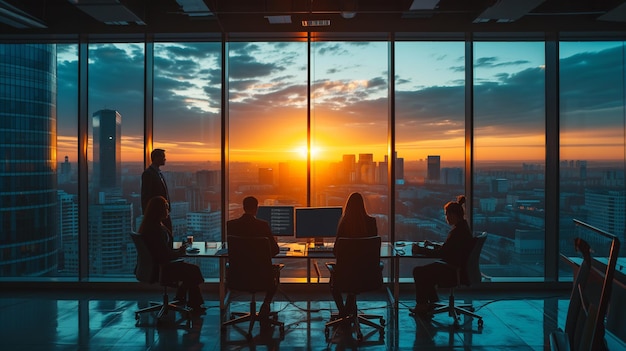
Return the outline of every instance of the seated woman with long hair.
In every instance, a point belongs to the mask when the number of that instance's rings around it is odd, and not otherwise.
[[[345,203],[342,216],[339,222],[336,236],[341,237],[354,238],[376,236],[378,235],[376,219],[367,213],[363,196],[357,192],[353,192],[348,198]],[[335,287],[333,278],[331,273],[330,283],[331,293],[341,316],[346,315],[345,306],[350,305],[353,301],[348,301],[344,302],[342,294]]]
[[[162,221],[169,216],[169,206],[166,199],[160,195],[150,200],[144,213],[144,218],[138,231],[142,236],[147,247],[150,251],[155,259],[157,264],[163,264],[162,273],[168,279],[180,281],[176,295],[176,300],[186,303],[188,307],[192,308],[194,312],[204,312],[203,299],[199,285],[205,281],[198,266],[182,261],[173,261],[185,254],[186,244],[181,245],[179,249],[171,249],[170,242],[171,234]]]

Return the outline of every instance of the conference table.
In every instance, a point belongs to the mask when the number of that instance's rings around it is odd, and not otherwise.
[[[428,264],[438,259],[418,255],[413,255],[411,251],[412,242],[382,242],[380,252],[381,260],[390,262],[389,275],[386,279],[386,288],[390,302],[396,307],[398,306],[399,290],[399,261],[403,258],[420,258],[418,265]],[[332,249],[328,246],[323,250],[310,249],[313,245],[303,242],[279,242],[280,251],[272,260],[277,263],[284,263],[289,260],[307,260],[306,283],[312,283],[311,266],[315,271],[318,284],[320,281],[320,272],[317,260],[334,259]],[[191,247],[187,249],[185,257],[194,258],[219,259],[219,290],[220,308],[225,309],[229,303],[229,293],[226,288],[226,264],[228,257],[227,242],[208,242],[194,241]],[[174,242],[174,249],[181,247],[181,242]]]

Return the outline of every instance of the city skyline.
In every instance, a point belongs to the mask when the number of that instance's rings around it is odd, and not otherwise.
[[[233,43],[229,55],[229,108],[231,136],[229,152],[235,160],[300,160],[306,145],[306,71],[303,58],[306,46],[301,43]],[[358,149],[368,149],[377,154],[387,153],[387,111],[387,64],[368,63],[380,57],[386,62],[386,43],[360,43],[332,42],[313,44],[314,54],[312,89],[312,152],[317,160],[328,160],[339,154],[356,153]],[[474,83],[477,97],[489,95],[489,104],[477,104],[476,142],[480,149],[475,156],[477,160],[542,160],[545,156],[545,135],[537,122],[543,118],[541,104],[544,78],[543,43],[509,43],[506,50],[501,50],[502,43],[483,43],[477,42],[474,66],[478,73]],[[450,160],[464,158],[463,110],[463,43],[421,43],[398,43],[396,90],[396,129],[404,135],[419,135],[418,139],[403,138],[396,141],[396,150],[403,152],[407,160],[422,159],[435,152]],[[219,76],[220,72],[219,45],[211,43],[159,43],[155,49],[155,117],[158,126],[155,130],[154,146],[177,152],[176,159],[181,161],[220,160],[219,120],[220,112]],[[567,106],[563,113],[572,118],[594,118],[595,125],[592,131],[570,120],[561,127],[561,152],[565,158],[576,157],[593,160],[599,155],[606,160],[623,160],[623,135],[609,126],[619,117],[620,97],[600,86],[592,70],[620,68],[614,62],[623,43],[562,43],[560,64],[562,87],[581,86],[585,90],[571,90],[587,103],[583,109]],[[90,109],[113,108],[125,116],[125,129],[122,141],[124,162],[143,160],[143,105],[137,102],[143,99],[143,46],[136,44],[92,44],[90,48]],[[63,121],[76,121],[74,85],[76,75],[75,46],[60,44],[59,75],[59,97],[58,160],[67,155],[76,160],[75,128]],[[515,106],[515,123],[501,123],[501,112],[507,110],[507,104]],[[347,63],[360,56],[374,58],[352,65]],[[583,63],[591,70],[583,75],[575,73]],[[109,90],[120,93],[114,102],[107,98]],[[602,72],[602,76],[620,77],[620,72]],[[407,62],[416,55],[422,66]],[[416,105],[416,101],[428,101],[427,105]],[[277,130],[266,125],[281,125]],[[279,49],[282,55],[271,57]],[[523,153],[513,151],[523,147]]]
[[[386,114],[388,83],[383,79],[387,63],[380,59],[386,43],[334,44],[316,46],[311,106],[312,123],[307,131],[302,91],[308,88],[296,71],[275,64],[283,58],[264,56],[277,49],[276,44],[233,45],[229,83],[229,132],[225,152],[229,166],[221,168],[221,120],[217,111],[199,108],[193,96],[219,92],[219,82],[197,83],[194,61],[176,62],[178,68],[189,64],[188,75],[174,76],[176,70],[167,68],[179,54],[167,43],[156,48],[153,133],[145,136],[168,152],[168,161],[163,170],[171,190],[174,232],[177,237],[193,232],[201,239],[225,238],[220,223],[239,214],[242,197],[255,194],[263,204],[287,203],[302,206],[341,206],[351,192],[362,192],[384,240],[444,238],[449,229],[441,207],[471,186],[472,224],[475,231],[488,231],[495,242],[485,245],[491,275],[542,276],[544,239],[554,234],[546,232],[546,198],[557,196],[545,188],[551,164],[560,170],[558,220],[581,218],[623,232],[623,212],[615,211],[624,201],[624,162],[597,162],[611,151],[623,155],[623,145],[600,127],[607,122],[616,136],[624,123],[610,106],[620,105],[613,92],[603,93],[604,105],[572,94],[588,88],[568,85],[562,88],[559,145],[561,160],[544,156],[546,133],[543,67],[537,61],[544,51],[540,42],[520,46],[527,50],[515,64],[494,59],[483,61],[491,44],[477,43],[475,114],[473,121],[473,143],[468,144],[463,99],[463,70],[452,70],[441,56],[433,70],[443,69],[451,74],[432,75],[420,80],[430,84],[396,91],[395,149],[389,146],[389,120]],[[77,115],[64,112],[77,100],[67,98],[71,83],[64,77],[57,86],[59,94],[57,116],[48,110],[50,120],[58,117],[58,125],[44,129],[55,138],[33,138],[51,149],[44,165],[51,180],[59,175],[58,190],[52,186],[45,191],[55,192],[64,212],[57,227],[38,231],[61,234],[48,253],[59,258],[45,262],[51,276],[58,263],[70,270],[57,273],[73,275],[78,265],[87,265],[91,275],[128,273],[133,252],[126,234],[137,229],[140,175],[144,167],[143,73],[138,71],[141,48],[135,44],[92,45],[95,53],[131,58],[130,70],[122,82],[118,75],[128,68],[115,60],[90,61],[90,78],[87,88],[90,109],[98,108],[85,119],[90,123],[86,148],[79,151],[89,160],[85,173],[77,168],[78,140],[65,133],[78,123]],[[110,184],[102,184],[97,161],[103,141],[113,141],[117,150],[107,170],[121,172],[121,191],[99,191],[99,187],[117,184],[117,175],[105,175]],[[121,121],[105,135],[98,134],[97,111],[113,111]],[[596,123],[606,139],[601,143],[576,135],[580,121]],[[335,68],[328,65],[338,57],[361,55],[376,47],[370,56],[375,67],[361,66],[360,62],[349,67],[340,58]],[[386,157],[395,150],[403,170],[396,169],[396,187],[390,187]],[[309,168],[302,144],[290,147],[310,131],[314,158]],[[288,68],[297,67],[299,44],[293,43],[280,52],[293,60]],[[194,119],[180,119],[179,111],[170,110],[173,102],[185,103]],[[414,79],[409,70],[394,77],[399,88]],[[598,154],[594,160],[572,153],[572,145]],[[473,167],[466,169],[467,146],[472,146]],[[399,49],[419,54],[420,42]],[[574,233],[563,225],[560,245]],[[78,246],[78,237],[88,237],[88,251]],[[175,45],[178,50],[189,47],[206,48],[213,44]],[[206,76],[217,76],[211,65],[201,68]],[[508,156],[503,160],[494,159],[493,148]],[[89,263],[78,261],[79,251],[90,256]],[[88,219],[86,232],[73,221]],[[124,101],[133,101],[134,114],[124,107]],[[19,248],[31,249],[27,241],[21,246],[11,246],[16,254]],[[605,113],[605,119],[596,121],[590,114]],[[499,49],[519,43],[496,43]],[[291,100],[278,104],[289,90]],[[13,191],[10,199],[24,199]],[[451,52],[464,48],[456,42]],[[320,148],[320,139],[332,147]],[[398,65],[405,70],[416,65]],[[215,104],[211,97],[203,103]],[[86,199],[80,189],[88,191]]]

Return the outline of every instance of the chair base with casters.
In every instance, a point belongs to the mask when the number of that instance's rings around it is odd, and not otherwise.
[[[256,321],[269,323],[269,326],[275,326],[279,327],[280,337],[284,338],[284,323],[278,320],[278,313],[274,311],[270,311],[265,321],[261,320],[260,318],[259,312],[256,312],[256,303],[255,294],[253,294],[250,303],[250,308],[249,312],[231,312],[230,317],[231,319],[221,324],[221,332],[225,333],[228,326],[246,322],[248,322],[248,330],[245,337],[250,341],[252,338],[252,330]]]
[[[460,326],[460,319],[462,315],[465,315],[479,319],[477,323],[479,329],[483,327],[483,318],[475,313],[472,304],[455,305],[454,288],[451,288],[449,299],[449,303],[447,304],[436,303],[434,309],[429,313],[433,315],[447,312],[449,316],[453,318],[453,324],[456,329]]]
[[[163,286],[163,297],[161,302],[150,301],[150,306],[139,310],[135,311],[135,318],[138,324],[139,322],[141,314],[146,313],[157,312],[156,317],[157,324],[170,312],[178,312],[182,315],[186,322],[186,326],[190,326],[191,322],[191,317],[192,309],[186,306],[177,304],[180,302],[177,300],[169,301],[169,297],[167,293],[167,286]]]
[[[141,235],[136,233],[131,233],[130,235],[137,251],[137,260],[134,272],[138,281],[149,284],[158,283],[163,289],[163,297],[161,303],[155,302],[150,302],[150,307],[141,309],[135,312],[136,325],[139,325],[140,316],[142,313],[157,312],[157,324],[163,317],[167,315],[169,311],[180,312],[185,320],[188,327],[191,323],[191,309],[184,306],[177,305],[178,300],[170,302],[167,292],[168,287],[178,287],[178,282],[167,277],[163,277],[163,269],[169,263],[157,264],[150,251],[146,245]]]
[[[141,309],[135,312],[135,319],[139,324],[140,315],[143,313],[157,312],[156,319],[157,323],[161,321],[163,317],[167,316],[170,311],[175,312],[179,312],[183,317],[186,321],[188,327],[191,323],[191,315],[192,309],[188,307],[183,305],[178,305],[179,301],[177,300],[170,301],[167,292],[167,286],[163,286],[163,301],[161,302],[150,301],[150,306]]]
[[[385,320],[382,315],[362,314],[358,313],[356,302],[356,297],[353,295],[349,295],[347,299],[350,303],[345,307],[348,312],[345,316],[340,317],[338,313],[331,314],[331,320],[325,324],[325,334],[326,340],[330,340],[330,328],[333,328],[342,326],[346,326],[350,327],[351,331],[355,333],[358,341],[363,341],[363,334],[361,330],[361,324],[369,326],[375,329],[379,332],[379,337],[381,341],[384,337]],[[371,321],[375,319],[379,319],[379,325]]]
[[[445,304],[435,303],[435,308],[427,314],[430,316],[447,312],[449,316],[453,318],[453,326],[459,329],[459,322],[461,315],[467,315],[478,319],[478,328],[482,329],[483,325],[483,321],[482,317],[474,313],[474,309],[471,304],[467,305],[455,305],[455,298],[454,293],[456,288],[461,285],[471,286],[480,282],[482,278],[479,262],[481,252],[488,234],[484,232],[473,238],[472,247],[467,258],[467,264],[465,269],[461,268],[456,268],[456,275],[452,281],[444,281],[440,283],[439,287],[444,288],[449,288],[450,292],[448,305]]]

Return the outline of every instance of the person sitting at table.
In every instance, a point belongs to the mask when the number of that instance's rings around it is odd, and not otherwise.
[[[163,224],[163,220],[169,216],[169,208],[168,201],[162,196],[157,196],[148,201],[142,222],[138,231],[142,237],[148,249],[158,264],[163,264],[162,272],[168,279],[178,280],[180,283],[177,290],[175,299],[191,308],[194,313],[203,313],[207,309],[203,307],[204,300],[201,293],[200,284],[204,282],[204,278],[198,266],[187,262],[175,260],[185,255],[185,250],[189,244],[185,242],[177,249],[172,249],[170,243],[171,236],[168,228]]]
[[[441,261],[434,262],[423,266],[417,266],[413,269],[416,297],[416,304],[414,308],[410,308],[409,311],[423,317],[435,308],[434,304],[439,301],[436,288],[440,282],[448,281],[456,277],[456,269],[465,265],[472,246],[472,232],[466,220],[463,206],[466,197],[462,195],[457,197],[457,201],[452,201],[445,204],[444,209],[447,223],[453,226],[443,244],[437,244],[425,241],[423,246],[414,243],[412,248],[413,254],[441,258]]]
[[[277,255],[280,250],[277,242],[272,233],[268,222],[255,217],[258,210],[258,201],[254,196],[249,196],[243,199],[243,208],[244,212],[242,216],[236,219],[227,221],[227,235],[241,236],[246,237],[267,237],[270,245],[270,250],[272,257]],[[265,297],[259,311],[259,318],[263,321],[269,317],[270,309],[270,304],[277,289],[280,276],[280,271],[279,266],[275,266],[273,288],[266,291]]]
[[[376,219],[368,214],[365,207],[363,196],[357,192],[353,192],[348,198],[344,206],[343,212],[338,225],[336,237],[343,237],[352,238],[378,236]],[[334,288],[333,278],[331,273],[330,282],[331,293],[336,304],[338,310],[341,318],[345,314],[344,307],[352,301],[344,301],[341,292]]]

